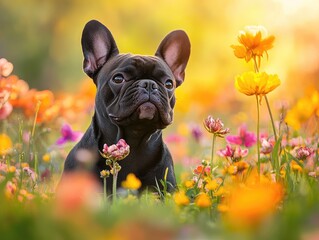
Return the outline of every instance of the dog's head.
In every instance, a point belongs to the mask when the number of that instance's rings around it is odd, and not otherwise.
[[[108,118],[115,124],[123,128],[130,127],[130,128],[149,129],[155,130],[164,128],[172,122],[173,118],[173,108],[175,104],[175,98],[174,94],[175,88],[179,86],[184,82],[185,70],[190,54],[190,43],[186,33],[180,30],[172,32],[165,37],[160,44],[154,56],[146,56],[127,54],[120,54],[111,32],[103,25],[99,21],[92,20],[86,24],[82,36],[82,48],[84,56],[83,69],[94,81],[97,87],[96,106],[96,110],[106,118]]]

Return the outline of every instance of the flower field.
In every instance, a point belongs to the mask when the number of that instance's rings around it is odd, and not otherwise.
[[[121,162],[130,152],[130,147],[123,138],[111,145],[104,144],[99,154],[106,160],[106,169],[100,172],[101,184],[86,170],[94,159],[91,153],[83,150],[78,157],[83,166],[81,170],[66,174],[61,181],[64,162],[68,153],[82,136],[94,113],[95,85],[90,79],[83,80],[71,91],[62,92],[32,88],[26,80],[22,80],[14,70],[15,63],[1,55],[0,64],[0,228],[1,239],[185,239],[311,239],[319,239],[319,90],[314,85],[298,96],[289,106],[278,94],[276,102],[270,97],[286,84],[280,73],[271,73],[266,65],[274,59],[272,53],[276,47],[276,36],[260,25],[238,29],[238,34],[229,45],[229,52],[225,53],[243,66],[232,78],[232,84],[224,90],[224,96],[229,91],[239,93],[247,112],[236,112],[237,102],[231,97],[223,98],[215,103],[196,102],[196,106],[187,110],[179,106],[185,97],[181,92],[174,123],[169,128],[163,130],[164,140],[173,157],[178,187],[175,192],[169,192],[166,177],[157,183],[152,191],[140,193],[141,181],[133,174],[128,174],[125,181],[116,182],[118,172],[121,171]],[[113,178],[112,194],[106,191],[106,178]],[[280,93],[290,95],[289,90],[283,87]],[[214,108],[219,109],[220,116],[215,114]],[[191,99],[197,102],[195,92]],[[214,93],[214,100],[219,95]]]

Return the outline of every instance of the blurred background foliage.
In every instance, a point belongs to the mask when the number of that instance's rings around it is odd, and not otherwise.
[[[301,96],[310,89],[319,88],[319,33],[316,29],[319,18],[319,2],[315,0],[239,0],[214,1],[208,0],[163,0],[157,1],[139,0],[125,1],[97,0],[93,1],[75,0],[1,0],[0,5],[0,57],[4,57],[15,64],[14,73],[29,83],[31,87],[59,91],[65,90],[70,91],[86,77],[82,70],[82,54],[80,42],[82,30],[86,22],[92,19],[97,19],[106,25],[114,35],[120,51],[152,55],[160,42],[168,32],[177,29],[184,29],[189,35],[192,45],[192,51],[185,82],[177,92],[177,114],[190,114],[195,110],[202,118],[211,108],[216,112],[226,113],[234,110],[238,115],[239,122],[247,121],[250,112],[245,108],[245,114],[241,113],[246,102],[253,100],[236,92],[233,86],[235,76],[254,67],[234,57],[230,45],[237,42],[236,35],[247,25],[264,25],[272,35],[276,35],[275,46],[269,53],[269,59],[263,58],[262,70],[278,74],[282,82],[280,88],[269,96],[271,101],[285,101],[289,104],[293,104],[296,98]],[[250,108],[256,107],[252,103]]]

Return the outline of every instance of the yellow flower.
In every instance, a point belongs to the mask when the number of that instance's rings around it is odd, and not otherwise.
[[[190,201],[186,194],[185,195],[185,191],[181,190],[180,191],[175,193],[173,197],[174,200],[177,205],[182,206],[187,206],[190,202]]]
[[[319,93],[318,91],[314,91],[309,93],[310,94],[298,100],[298,102],[293,106],[291,110],[288,111],[285,120],[289,126],[293,127],[295,130],[299,130],[303,124],[310,120],[313,115],[316,120],[318,116],[319,118]],[[316,128],[315,126],[314,129]],[[318,131],[318,126],[317,129]]]
[[[249,96],[253,95],[257,95],[261,97],[267,94],[272,91],[280,85],[280,81],[277,75],[269,75],[265,72],[257,73],[250,71],[251,72],[246,72],[241,75],[236,76],[235,86],[238,91],[245,94]]]
[[[47,163],[49,163],[51,159],[51,157],[49,153],[47,153],[42,156],[42,160]]]
[[[207,190],[210,190],[215,191],[220,185],[222,181],[219,177],[218,179],[214,179],[210,181],[207,181],[209,182],[205,185],[205,189]]]
[[[127,175],[126,180],[122,182],[122,187],[127,189],[136,190],[140,188],[141,186],[141,181],[132,173],[131,173]]]
[[[273,43],[275,39],[275,37],[271,35],[272,36],[268,36],[267,30],[262,26],[247,26],[244,31],[240,31],[238,38],[240,45],[231,45],[231,46],[234,50],[234,52],[235,56],[239,58],[244,58],[248,63],[253,57],[253,59],[258,58],[259,66],[260,64],[260,60],[264,53],[266,53],[267,57],[268,55],[267,51],[271,49],[273,47]]]
[[[202,208],[206,208],[211,206],[212,204],[212,202],[209,196],[205,193],[201,193],[196,197],[195,202],[195,203],[198,207]]]
[[[224,187],[220,187],[215,193],[214,191],[214,196],[220,196],[224,195],[226,191],[225,191]]]
[[[297,172],[302,172],[302,168],[296,161],[292,161],[291,164],[291,169]]]
[[[9,173],[15,173],[16,171],[16,167],[14,166],[9,166],[7,170]]]
[[[9,136],[5,134],[0,134],[0,155],[5,155],[9,153],[10,151],[11,153],[12,147],[12,142]]]
[[[186,180],[184,184],[186,188],[190,188],[194,187],[195,183],[195,181],[193,180],[187,180],[187,182]]]

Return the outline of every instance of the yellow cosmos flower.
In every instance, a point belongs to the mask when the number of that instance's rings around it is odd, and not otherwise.
[[[121,183],[122,187],[128,189],[132,190],[136,190],[140,188],[141,186],[141,181],[132,173],[131,173],[127,175],[126,180]]]
[[[201,208],[206,208],[211,206],[212,204],[212,202],[209,196],[205,193],[201,193],[196,197],[195,202],[196,206],[197,206]]]
[[[245,94],[249,96],[253,95],[257,95],[261,97],[267,94],[272,91],[280,85],[280,81],[277,75],[269,75],[265,72],[257,73],[250,71],[237,76],[236,78],[235,85],[236,89],[240,92]]]
[[[9,136],[5,134],[0,134],[0,155],[5,155],[9,153],[12,149],[12,142]]]
[[[190,201],[186,194],[185,195],[185,191],[181,190],[179,192],[175,193],[173,198],[175,203],[180,206],[187,206],[190,202]]]
[[[234,50],[235,56],[239,58],[244,58],[248,62],[253,58],[257,58],[260,66],[260,60],[264,53],[268,56],[267,51],[273,47],[273,43],[275,39],[274,35],[269,36],[265,27],[261,26],[247,26],[244,31],[240,31],[238,37],[238,41],[241,45],[230,45]]]

